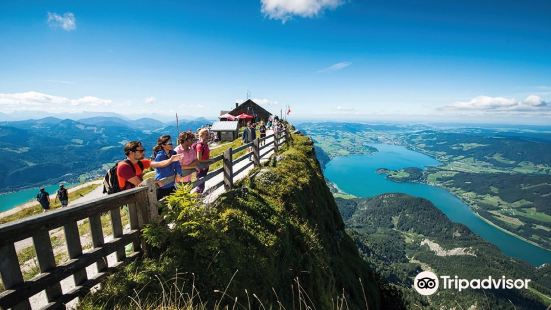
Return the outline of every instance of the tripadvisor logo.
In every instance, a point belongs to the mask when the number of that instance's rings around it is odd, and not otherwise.
[[[414,288],[419,294],[428,296],[434,294],[438,289],[439,285],[439,281],[437,275],[432,272],[428,271],[423,271],[416,276],[414,282]]]
[[[458,276],[442,276],[438,277],[435,273],[428,271],[423,271],[416,276],[414,280],[413,287],[419,294],[427,296],[435,293],[441,284],[441,289],[452,289],[457,290],[460,292],[465,289],[528,289],[528,283],[532,280],[528,279],[509,279],[504,276],[500,278],[493,278],[491,275],[484,279],[471,279],[471,280],[459,278]]]

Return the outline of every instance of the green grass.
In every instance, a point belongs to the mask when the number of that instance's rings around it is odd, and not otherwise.
[[[408,172],[407,172],[403,170],[398,170],[394,171],[391,171],[388,176],[395,179],[405,179],[411,176],[410,175]]]
[[[459,143],[461,144],[457,144],[451,147],[453,149],[461,149],[464,151],[465,151],[479,147],[486,146],[488,146],[484,144],[474,143]]]
[[[507,164],[511,164],[511,165],[516,163],[515,161],[509,160],[503,157],[502,154],[498,153],[497,153],[490,157],[497,161],[503,163]]]
[[[535,208],[526,208],[519,210],[515,210],[515,212],[519,215],[532,219],[548,223],[551,223],[551,216],[540,212],[537,212]]]
[[[532,162],[522,161],[516,166],[518,167],[513,168],[513,171],[519,173],[530,174],[534,173],[535,174],[551,174],[551,167],[542,164],[538,165],[533,164]]]

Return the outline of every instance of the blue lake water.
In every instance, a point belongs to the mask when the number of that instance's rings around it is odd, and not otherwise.
[[[504,232],[490,225],[475,215],[469,206],[452,194],[442,188],[418,183],[398,183],[387,179],[385,175],[375,173],[378,168],[398,169],[409,167],[415,167],[424,168],[428,166],[435,166],[440,163],[432,158],[423,154],[409,150],[401,146],[378,144],[372,144],[380,151],[369,155],[358,155],[334,158],[325,166],[324,175],[344,192],[361,197],[370,197],[385,193],[398,192],[428,199],[452,221],[466,225],[469,229],[484,239],[497,246],[504,254],[524,260],[534,265],[540,265],[544,263],[551,263],[551,252],[533,245]]]
[[[17,206],[25,203],[30,201],[34,201],[39,190],[39,187],[35,187],[14,192],[0,194],[0,212],[6,211],[11,209]],[[51,198],[55,197],[55,195],[60,185],[58,184],[51,185],[45,186],[45,190],[49,193]],[[79,184],[65,184],[66,188],[70,188]]]

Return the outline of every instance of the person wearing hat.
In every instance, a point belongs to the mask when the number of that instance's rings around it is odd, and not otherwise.
[[[56,201],[58,198],[61,204],[61,207],[66,207],[68,204],[68,192],[66,188],[65,189],[64,184],[60,184],[59,188],[56,195]]]
[[[46,189],[42,186],[41,188],[40,186],[40,190],[36,197],[36,199],[41,205],[43,209],[43,212],[45,212],[50,209],[49,193],[44,190]]]

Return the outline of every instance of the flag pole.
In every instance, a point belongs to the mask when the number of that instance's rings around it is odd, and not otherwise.
[[[177,136],[179,136],[180,132],[179,127],[179,121],[177,113],[176,114],[176,122],[177,132],[178,132]]]

